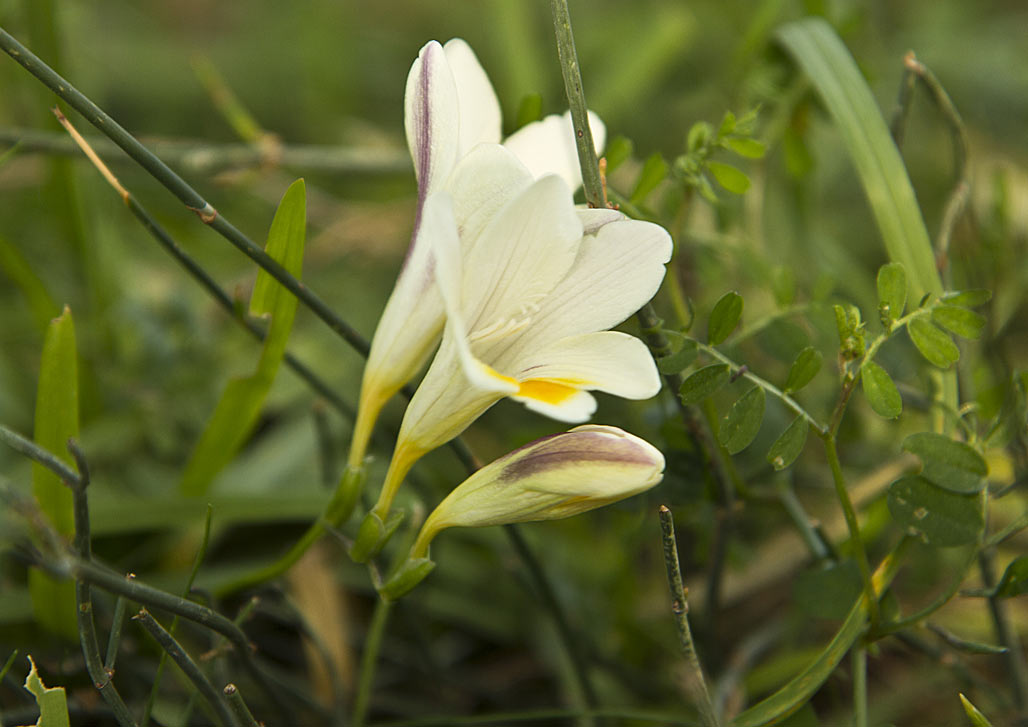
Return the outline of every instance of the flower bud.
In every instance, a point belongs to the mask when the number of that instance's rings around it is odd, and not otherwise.
[[[614,427],[598,425],[584,425],[563,433],[542,438],[511,452],[481,469],[456,488],[428,517],[412,550],[411,558],[426,558],[429,543],[439,531],[449,527],[473,527],[563,518],[600,507],[644,491],[657,484],[663,478],[664,458],[660,451],[642,439]]]

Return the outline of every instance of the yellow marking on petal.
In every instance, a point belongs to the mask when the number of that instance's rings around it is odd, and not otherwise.
[[[553,405],[560,405],[578,393],[579,388],[568,384],[548,380],[530,379],[520,383],[518,396],[536,400]]]
[[[512,386],[518,387],[523,385],[517,380],[500,373],[488,365],[481,362],[477,362],[482,372],[488,377]]]

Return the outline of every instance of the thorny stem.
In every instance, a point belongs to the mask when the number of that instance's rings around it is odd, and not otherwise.
[[[680,567],[672,514],[669,508],[663,505],[658,509],[662,535],[663,551],[671,597],[671,606],[678,632],[680,645],[685,655],[688,672],[686,679],[686,687],[701,717],[704,727],[718,727],[719,723],[708,691],[699,659],[694,646],[688,619],[688,602]]]

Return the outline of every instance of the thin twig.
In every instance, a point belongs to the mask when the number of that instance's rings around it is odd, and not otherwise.
[[[708,691],[699,659],[694,646],[688,619],[688,602],[680,567],[672,514],[669,508],[663,505],[658,509],[662,535],[663,551],[671,597],[671,606],[679,636],[680,645],[685,655],[687,668],[686,681],[686,688],[698,711],[705,727],[718,727],[719,723]]]
[[[225,695],[216,690],[196,663],[174,637],[153,618],[144,607],[132,618],[140,623],[179,667],[196,688],[198,692],[207,702],[223,727],[239,727],[234,714],[229,707]]]
[[[245,702],[238,688],[235,684],[230,683],[224,687],[223,692],[234,715],[237,723],[242,727],[259,727],[259,723],[256,721]]]
[[[1007,609],[1007,602],[993,593],[988,599],[990,611],[996,634],[997,641],[1008,649],[1004,655],[1007,666],[1008,675],[1016,704],[1023,717],[1028,710],[1028,667],[1026,667],[1024,651],[1017,633],[1011,626]],[[984,588],[991,591],[995,589],[996,581],[993,566],[994,551],[990,547],[979,552],[979,568]]]
[[[73,487],[81,487],[79,474],[54,454],[18,433],[0,424],[0,440],[16,451],[50,470],[64,482]]]
[[[75,580],[76,615],[80,641],[87,669],[95,687],[107,703],[121,727],[135,727],[136,722],[112,681],[112,673],[106,670],[100,655],[99,642],[93,617],[93,607],[89,583]],[[74,546],[78,557],[86,562],[91,562],[91,546],[90,523],[86,490],[89,484],[89,472],[84,455],[74,441],[69,440],[68,446],[79,470],[77,478],[65,480],[72,492],[75,529]]]
[[[853,699],[854,727],[868,727],[867,663],[867,648],[862,644],[857,644],[851,651],[851,663],[853,686]]]
[[[219,144],[196,140],[168,139],[145,139],[146,144],[157,155],[182,172],[201,175],[209,175],[228,170],[255,168],[282,168],[350,177],[354,175],[395,175],[408,174],[413,170],[410,158],[404,149],[307,145],[281,145],[272,157],[267,149],[249,144],[235,143]],[[25,128],[0,128],[0,145],[7,145],[18,154],[38,153],[65,156],[77,156],[79,147],[62,134]],[[101,157],[110,158],[112,163],[127,162],[118,152],[120,147],[104,137],[90,136],[87,141]]]

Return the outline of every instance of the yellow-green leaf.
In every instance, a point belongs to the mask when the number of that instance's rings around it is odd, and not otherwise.
[[[992,727],[992,723],[961,693],[959,698],[972,727]]]
[[[976,339],[980,337],[986,322],[985,318],[979,314],[964,307],[944,304],[938,306],[932,310],[932,318],[933,322],[953,333],[966,339]]]
[[[884,265],[880,268],[877,277],[877,286],[879,301],[879,308],[883,321],[889,320],[893,321],[901,317],[906,303],[908,288],[907,277],[903,267],[900,263],[892,262]]]
[[[728,337],[738,324],[743,310],[743,299],[738,293],[731,291],[722,296],[715,304],[710,315],[708,325],[708,340],[711,345],[716,345],[721,343]]]
[[[984,526],[984,520],[981,497],[974,494],[959,494],[942,489],[923,477],[915,475],[910,475],[893,482],[888,491],[887,501],[889,510],[893,517],[907,532],[920,536],[927,544],[942,547],[958,546],[977,542]]]
[[[74,464],[67,448],[68,440],[79,435],[77,350],[74,323],[70,309],[65,307],[63,313],[51,322],[46,332],[41,359],[35,411],[34,440],[41,446],[69,464]],[[57,581],[39,571],[31,570],[29,583],[35,618],[46,628],[72,640],[77,639],[74,587],[70,581]],[[70,489],[49,469],[33,463],[33,492],[39,507],[59,533],[69,537],[74,531],[73,499]]]
[[[750,181],[747,175],[737,168],[731,165],[719,162],[711,161],[707,161],[707,167],[721,186],[729,192],[739,195],[743,194],[750,188]]]
[[[822,354],[817,349],[808,346],[798,354],[790,370],[784,390],[790,392],[798,391],[807,385],[821,369],[823,358]]]
[[[929,321],[922,317],[913,318],[908,324],[907,331],[910,338],[925,359],[937,367],[945,369],[959,359],[959,350],[949,335]]]
[[[724,418],[719,431],[719,439],[731,455],[743,450],[751,443],[758,433],[764,416],[766,396],[763,388],[754,385],[738,399]]]
[[[35,699],[40,712],[40,717],[35,727],[69,727],[70,723],[67,708],[67,701],[64,687],[46,687],[39,676],[36,666],[31,656],[27,656],[31,667],[24,684],[25,689],[31,693]]]
[[[683,404],[689,405],[698,403],[723,387],[730,379],[729,366],[725,364],[712,364],[696,371],[684,380],[679,392],[679,396]]]
[[[270,315],[270,323],[256,371],[251,375],[232,379],[228,384],[186,467],[180,487],[183,494],[197,496],[205,493],[216,475],[229,463],[254,427],[282,360],[295,315],[297,304],[296,298],[263,270],[259,270],[249,309],[255,315]],[[266,251],[297,279],[301,278],[306,218],[306,200],[303,180],[296,180],[285,193],[270,227]]]
[[[767,454],[767,460],[775,470],[781,470],[792,464],[802,451],[809,431],[809,424],[803,416],[797,416],[789,426],[773,443]]]

